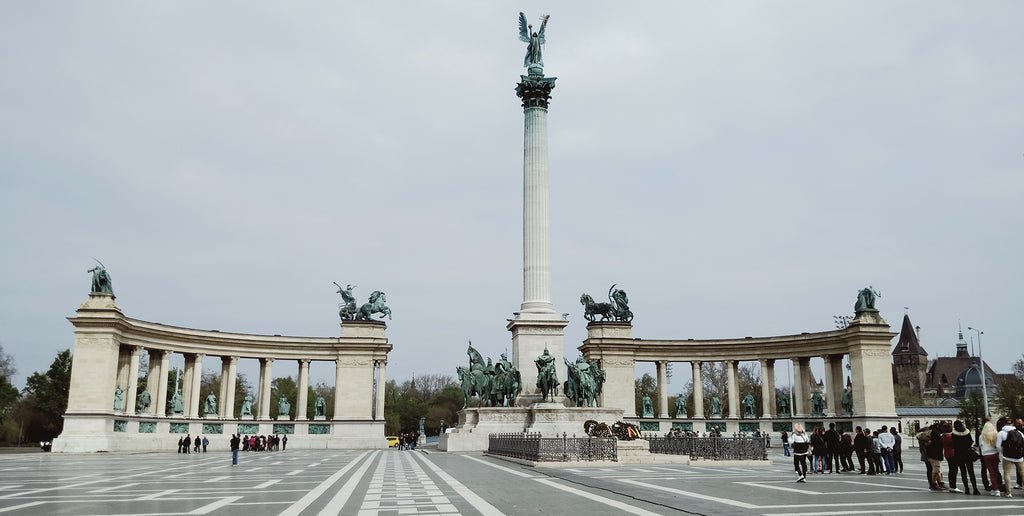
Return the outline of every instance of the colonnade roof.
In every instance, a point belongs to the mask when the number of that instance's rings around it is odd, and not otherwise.
[[[675,362],[736,360],[741,361],[773,360],[818,357],[850,353],[851,343],[865,344],[865,336],[870,335],[875,344],[888,346],[895,333],[891,333],[887,324],[855,324],[841,330],[778,336],[719,339],[689,339],[681,340],[626,338],[617,338],[612,331],[606,336],[596,336],[601,332],[591,332],[590,336],[578,350],[582,352],[620,355],[629,354],[636,361],[668,361]]]
[[[376,359],[386,359],[387,354],[392,348],[384,334],[386,326],[382,321],[346,321],[342,327],[342,337],[306,337],[236,333],[180,327],[134,319],[123,316],[119,309],[94,309],[82,307],[75,317],[67,318],[76,328],[76,333],[95,334],[113,333],[119,344],[180,353],[243,358],[259,358],[332,361],[345,356],[370,356]]]

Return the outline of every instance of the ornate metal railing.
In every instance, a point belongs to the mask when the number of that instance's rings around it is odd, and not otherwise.
[[[690,437],[670,438],[647,435],[643,437],[650,443],[650,453],[689,455],[691,459],[722,460],[767,460],[767,452],[764,439],[756,437]]]
[[[617,461],[617,438],[570,437],[565,433],[558,437],[542,437],[540,433],[495,433],[489,435],[488,453],[539,462],[569,462],[602,460]]]

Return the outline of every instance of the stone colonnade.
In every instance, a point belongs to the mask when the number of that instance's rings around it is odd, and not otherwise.
[[[126,318],[111,295],[92,294],[69,321],[76,327],[70,391],[63,434],[54,442],[54,451],[87,451],[140,449],[138,441],[130,446],[119,446],[126,434],[136,434],[117,427],[131,421],[141,425],[171,422],[171,430],[194,419],[204,423],[240,423],[250,426],[271,422],[271,384],[274,363],[294,362],[298,364],[298,399],[288,401],[293,404],[294,422],[318,420],[307,413],[310,362],[326,361],[335,363],[336,376],[333,419],[315,430],[324,447],[387,447],[384,437],[384,390],[387,355],[392,348],[385,335],[386,325],[381,321],[347,321],[342,325],[340,337],[315,338],[238,334],[176,327]],[[234,414],[235,386],[239,359],[259,359],[260,368],[256,399],[251,415]],[[199,395],[203,364],[220,358],[221,385],[217,397],[216,413],[206,415]],[[167,393],[171,354],[183,354],[185,363],[180,390],[183,413],[167,414],[167,401],[176,393]],[[149,374],[145,391],[150,397],[150,407],[139,412],[137,395],[141,352],[149,353]],[[114,407],[115,391],[123,388],[123,402],[117,411]],[[302,447],[301,440],[291,439],[292,447]],[[292,420],[287,415],[278,417],[279,421]],[[275,433],[269,427],[261,433]],[[234,433],[233,426],[223,434]],[[315,432],[307,426],[308,435]]]
[[[579,349],[588,360],[598,360],[608,374],[601,399],[601,406],[623,408],[627,416],[635,413],[635,362],[655,362],[657,370],[659,399],[654,404],[659,418],[669,418],[666,369],[669,362],[690,362],[693,371],[694,409],[685,419],[707,419],[711,412],[704,405],[701,363],[722,361],[727,365],[728,395],[727,403],[729,419],[739,419],[742,413],[737,385],[737,370],[739,361],[758,361],[761,367],[762,381],[761,399],[762,413],[755,416],[764,419],[779,418],[775,397],[775,366],[785,360],[793,361],[793,404],[789,418],[811,418],[810,392],[805,392],[810,373],[811,357],[822,357],[825,364],[825,405],[832,416],[841,416],[841,397],[844,389],[842,364],[844,355],[850,356],[853,411],[848,418],[870,424],[875,421],[891,421],[896,417],[891,377],[890,340],[896,335],[875,311],[860,312],[846,329],[827,332],[774,337],[710,340],[657,340],[633,339],[630,323],[589,323],[587,338]]]

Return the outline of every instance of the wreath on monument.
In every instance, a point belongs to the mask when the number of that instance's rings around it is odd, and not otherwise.
[[[600,423],[595,420],[587,420],[584,424],[584,429],[587,435],[591,437],[596,437],[603,438],[612,437],[613,435],[608,425],[604,423]]]
[[[619,421],[611,426],[611,429],[616,438],[620,440],[629,441],[637,439],[641,437],[639,429],[637,426],[627,422]]]

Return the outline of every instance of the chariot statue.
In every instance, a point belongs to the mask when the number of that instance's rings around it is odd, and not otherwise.
[[[102,294],[113,295],[111,279],[104,266],[99,260],[96,260],[99,265],[88,270],[87,272],[92,273],[91,294]]]
[[[875,290],[872,286],[870,286],[859,291],[856,304],[855,305],[855,312],[872,311],[877,311],[875,307],[875,302],[878,297],[881,297],[879,292]]]
[[[614,283],[609,290],[608,295],[609,303],[595,302],[592,297],[585,293],[581,295],[580,301],[584,308],[584,316],[587,321],[594,322],[599,316],[601,321],[612,320],[618,322],[630,322],[633,317],[633,313],[629,310],[628,303],[628,298],[625,291],[620,289],[615,289]]]
[[[338,288],[337,293],[342,296],[343,302],[339,304],[339,317],[342,321],[351,320],[372,320],[373,314],[379,313],[382,320],[386,315],[391,320],[391,309],[385,305],[386,297],[384,293],[380,291],[376,291],[372,292],[369,298],[369,302],[357,307],[355,298],[352,292],[354,286],[349,284],[345,287],[341,287],[337,282],[333,282]]]

